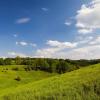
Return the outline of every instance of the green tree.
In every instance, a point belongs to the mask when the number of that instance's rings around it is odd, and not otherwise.
[[[18,55],[15,59],[16,66],[17,65],[21,65],[22,61],[20,57]]]
[[[4,65],[4,59],[2,58],[0,58],[0,65]]]
[[[12,61],[11,58],[7,58],[4,60],[4,64],[7,65],[11,65]]]
[[[62,60],[63,61],[59,61],[59,63],[58,63],[56,68],[57,72],[61,74],[61,73],[65,73],[68,69],[68,63],[66,63],[66,62]]]

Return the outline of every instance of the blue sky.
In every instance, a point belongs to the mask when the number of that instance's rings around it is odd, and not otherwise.
[[[94,23],[98,21],[96,21],[92,23],[91,21],[89,22],[88,23],[86,17],[95,18],[90,13],[91,9],[94,10],[94,14],[97,11],[97,6],[99,0],[0,0],[0,48],[1,46],[0,52],[0,56],[3,57],[27,56],[34,57],[42,57],[61,58],[80,59],[85,57],[88,53],[83,49],[89,47],[90,48],[94,46],[99,46],[98,42],[91,45],[87,45],[86,41],[89,40],[88,43],[93,41],[96,42],[99,37],[99,27],[100,29],[99,22],[95,24]],[[81,57],[79,49],[82,49],[84,53]],[[76,57],[72,55],[76,54],[76,50],[78,52],[76,56]],[[94,4],[90,4],[94,1],[96,3]],[[89,7],[94,6],[95,9],[91,8]],[[88,59],[92,57],[94,57],[90,55],[89,58],[85,58]],[[91,23],[91,27],[87,25]],[[97,13],[97,19],[99,15]],[[81,11],[83,11],[84,9],[85,13]],[[98,58],[97,56],[93,58]],[[84,42],[86,43],[82,43],[82,41]],[[96,52],[98,51],[93,51]]]

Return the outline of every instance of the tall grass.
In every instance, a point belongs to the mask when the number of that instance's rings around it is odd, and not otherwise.
[[[100,100],[100,64],[96,64],[98,65],[89,66],[91,67],[84,68],[71,72],[61,75],[55,76],[51,78],[46,79],[31,83],[28,84],[23,86],[18,87],[12,90],[10,88],[10,91],[2,95],[1,96],[0,100]]]

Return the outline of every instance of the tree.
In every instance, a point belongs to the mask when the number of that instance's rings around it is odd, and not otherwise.
[[[0,65],[4,65],[4,59],[2,58],[0,58]]]
[[[16,66],[17,65],[21,65],[22,60],[21,59],[18,55],[15,59]]]
[[[21,58],[22,60],[21,64],[24,65],[32,65],[34,60],[32,60],[32,59],[28,57],[29,58]]]
[[[63,61],[59,61],[59,63],[57,65],[56,69],[59,74],[64,73],[67,71],[68,67],[68,63],[66,63],[66,62],[62,60]]]
[[[11,65],[12,61],[11,58],[7,58],[4,60],[4,64],[7,65]]]

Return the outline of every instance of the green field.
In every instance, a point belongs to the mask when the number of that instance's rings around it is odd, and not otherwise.
[[[82,68],[81,69],[70,72],[60,75],[52,74],[44,72],[38,71],[25,72],[21,66],[19,71],[15,71],[9,70],[14,66],[4,66],[10,69],[6,72],[2,72],[2,65],[0,68],[1,72],[0,73],[0,100],[100,100],[100,64],[96,64],[98,65],[92,65],[88,67]],[[16,75],[19,75],[20,76],[22,80],[20,81],[13,80]],[[52,76],[54,77],[49,77]],[[55,75],[57,76],[54,76]],[[50,78],[47,78],[48,77]]]
[[[2,90],[10,89],[10,87],[13,88],[17,87],[21,85],[22,86],[25,84],[36,81],[47,78],[48,77],[50,77],[56,75],[55,73],[51,74],[47,72],[39,71],[27,71],[27,73],[24,69],[25,66],[21,65],[23,66],[19,65],[12,65],[8,66],[9,65],[5,66],[0,66],[0,95],[3,93]],[[18,75],[21,79],[21,81],[16,81],[15,79]],[[19,70],[18,71],[12,70],[14,68],[18,68]]]

